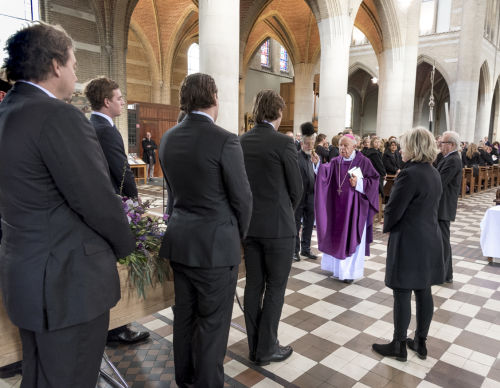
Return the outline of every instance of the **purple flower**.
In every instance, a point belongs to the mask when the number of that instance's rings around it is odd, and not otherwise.
[[[144,247],[142,243],[140,243],[137,245],[137,249],[141,250],[142,248],[143,250],[143,246]]]
[[[168,214],[164,214],[163,216],[163,220],[166,221],[169,219],[170,215]]]
[[[146,236],[141,236],[140,235],[139,240],[144,241],[146,240]]]

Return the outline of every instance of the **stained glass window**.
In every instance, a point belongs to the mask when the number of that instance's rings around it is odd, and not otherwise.
[[[270,41],[268,38],[262,45],[260,50],[261,54],[261,66],[270,67]]]
[[[284,47],[282,45],[280,48],[280,71],[284,72],[288,72],[288,54]]]

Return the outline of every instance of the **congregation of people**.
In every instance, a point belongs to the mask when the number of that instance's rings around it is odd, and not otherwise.
[[[437,140],[426,128],[407,129],[399,138],[382,139],[374,135],[361,138],[347,128],[329,140],[309,122],[302,123],[300,134],[278,131],[286,104],[277,92],[265,89],[257,94],[252,112],[254,127],[239,137],[216,124],[219,108],[217,83],[210,75],[198,73],[187,76],[180,87],[180,122],[163,134],[158,147],[148,132],[142,142],[150,180],[154,177],[156,150],[169,195],[167,208],[168,222],[159,255],[169,260],[174,276],[175,295],[173,333],[175,380],[179,387],[224,387],[224,364],[242,249],[246,274],[243,306],[250,361],[260,366],[286,360],[293,352],[292,347],[279,344],[278,331],[288,278],[294,261],[321,260],[321,269],[335,281],[351,284],[363,278],[365,257],[369,256],[377,214],[383,209],[383,233],[389,233],[385,285],[394,291],[394,335],[390,344],[372,344],[373,352],[405,362],[408,347],[424,360],[427,356],[426,342],[433,314],[432,286],[453,282],[453,264],[449,226],[455,219],[463,167],[498,164],[499,143],[482,140],[478,145],[461,142],[458,133],[446,130]],[[96,387],[101,359],[107,341],[135,342],[147,339],[149,333],[132,331],[127,325],[108,332],[110,310],[120,299],[120,287],[115,262],[131,253],[135,245],[119,195],[140,199],[121,136],[113,121],[120,115],[125,103],[118,84],[102,76],[89,82],[84,90],[93,110],[90,119],[66,101],[71,97],[76,81],[74,47],[71,39],[62,28],[41,23],[22,29],[7,40],[6,77],[15,84],[0,103],[0,210],[3,235],[0,246],[0,283],[4,304],[10,319],[20,330],[23,349],[23,387]],[[416,329],[414,338],[406,338],[410,321],[412,292],[416,301]],[[388,176],[396,176],[390,194],[384,194]],[[312,233],[316,229],[319,253],[312,248]]]

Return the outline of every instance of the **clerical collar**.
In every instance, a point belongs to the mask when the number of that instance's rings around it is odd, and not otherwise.
[[[274,130],[275,129],[276,129],[274,125],[270,122],[266,120],[261,121],[264,123],[266,123],[272,126]]]
[[[205,116],[209,118],[213,123],[214,121],[213,117],[208,114],[204,112],[194,110],[190,112],[192,113]]]
[[[114,126],[114,124],[111,118],[107,115],[103,113],[95,111],[93,111],[92,110],[91,115],[96,115],[104,118],[109,122],[111,126]]]
[[[356,151],[354,150],[349,158],[347,158],[343,157],[343,161],[350,161],[354,159],[356,155]]]
[[[28,81],[24,80],[20,80],[16,82],[21,82],[26,83],[38,88],[48,95],[49,96],[53,98],[57,98],[55,95],[43,87],[35,83]]]

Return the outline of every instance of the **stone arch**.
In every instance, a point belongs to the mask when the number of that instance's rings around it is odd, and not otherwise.
[[[153,48],[151,44],[144,33],[141,27],[136,22],[131,21],[130,25],[130,29],[135,35],[139,40],[142,46],[149,66],[151,86],[151,102],[156,103],[161,103],[160,86],[161,79],[160,70],[154,52]],[[127,50],[127,55],[131,51]]]
[[[164,54],[162,59],[164,63],[163,72],[163,79],[164,85],[168,86],[169,90],[172,85],[173,66],[179,52],[179,48],[186,39],[190,39],[194,35],[198,36],[198,17],[197,19],[198,10],[194,5],[190,5],[184,12],[176,24],[170,37],[169,43],[167,45],[169,48]],[[170,99],[171,91],[168,92],[168,103],[171,103]]]
[[[350,69],[347,91],[353,96],[352,119],[352,123],[351,127],[353,132],[362,136],[367,134],[376,132],[377,112],[378,90],[378,84],[371,82],[375,74],[368,66],[356,62]]]
[[[294,35],[289,28],[284,20],[278,12],[272,11],[263,16],[257,21],[261,21],[267,24],[270,30],[261,35],[260,39],[257,40],[255,44],[245,49],[245,53],[243,60],[243,64],[242,68],[246,71],[248,64],[255,54],[258,49],[266,39],[271,38],[280,43],[287,51],[291,62],[294,66],[300,59],[299,51],[297,45]],[[271,18],[281,27],[280,29],[276,28],[277,26],[269,22],[268,22]]]
[[[451,85],[451,79],[444,67],[441,63],[437,60],[436,59],[424,54],[422,54],[418,56],[417,61],[417,66],[424,62],[428,63],[430,66],[435,65],[435,67],[440,73],[443,77],[447,85]]]
[[[349,68],[349,76],[350,76],[359,70],[362,70],[369,74],[372,77],[377,77],[377,72],[369,67],[368,65],[358,61],[354,62]]]
[[[477,101],[476,120],[474,140],[478,141],[488,135],[491,112],[492,102],[491,77],[488,62],[486,59],[480,67],[479,78],[479,83]]]
[[[418,58],[416,73],[415,90],[413,116],[413,125],[429,127],[429,102],[431,90],[430,73],[431,75],[432,67],[435,63],[434,89],[433,93],[434,97],[433,124],[433,134],[438,135],[447,130],[446,115],[445,104],[450,102],[450,88],[445,74],[441,73],[442,66],[432,58],[423,55]]]

